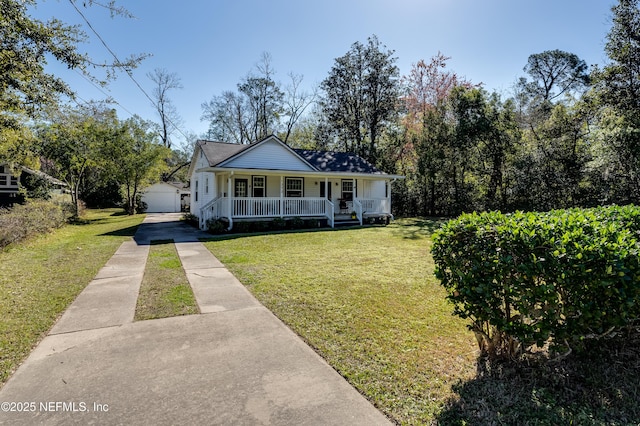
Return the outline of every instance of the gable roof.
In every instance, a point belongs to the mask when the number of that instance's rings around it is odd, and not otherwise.
[[[298,149],[292,149],[299,155],[312,165],[319,171],[334,172],[362,173],[373,174],[384,174],[367,161],[361,157],[352,153],[321,151]]]
[[[145,188],[142,192],[156,192],[151,190],[157,188],[162,187],[175,193],[176,189],[177,190],[183,193],[190,191],[190,187],[185,184],[181,182],[167,182],[161,181],[153,184]]]
[[[271,135],[258,142],[248,145],[246,149],[241,150],[222,162],[218,163],[218,167],[275,170],[300,171],[316,171],[316,169],[290,147],[275,136]]]
[[[248,148],[254,144],[238,144],[222,142],[218,142],[202,140],[198,140],[197,145],[202,151],[208,161],[210,166],[215,166]]]
[[[44,172],[39,170],[35,170],[28,168],[24,166],[20,166],[21,170],[26,173],[32,175],[36,176],[45,180],[53,185],[67,187],[68,184]]]
[[[254,154],[248,152],[259,152],[263,155],[262,150],[254,151],[263,145],[275,142],[291,154],[291,158],[299,161],[298,165],[305,163],[308,171],[338,173],[350,173],[380,175],[394,178],[399,176],[386,174],[358,155],[350,153],[296,149],[290,147],[275,136],[271,135],[260,141],[249,144],[239,144],[201,140],[197,141],[196,149],[194,152],[194,161],[199,151],[203,154],[207,161],[209,167],[232,168],[248,161],[253,163]],[[272,169],[261,164],[256,164],[257,167],[248,166],[243,164],[240,168]],[[188,175],[191,176],[193,169],[195,162],[193,161]],[[281,167],[273,167],[274,170],[289,170]],[[259,163],[263,163],[266,158],[260,157]],[[244,159],[238,163],[239,157]],[[304,170],[293,168],[291,170]]]

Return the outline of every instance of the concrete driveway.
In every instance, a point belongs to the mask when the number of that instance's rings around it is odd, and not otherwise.
[[[149,214],[131,242],[125,242],[95,278],[78,297],[34,351],[0,391],[0,424],[142,424],[325,425],[379,425],[391,423],[296,335],[253,297],[197,239],[203,234],[178,221],[179,215]],[[136,301],[150,242],[156,239],[173,239],[202,313],[197,315],[133,322]]]

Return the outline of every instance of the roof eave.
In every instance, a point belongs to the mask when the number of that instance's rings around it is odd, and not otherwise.
[[[224,167],[204,167],[196,170],[196,172],[210,172],[217,173],[222,172],[227,173],[232,172],[235,174],[251,174],[255,175],[259,174],[268,175],[303,175],[321,177],[331,177],[352,178],[356,178],[360,177],[365,178],[373,178],[389,180],[404,179],[405,177],[401,175],[394,175],[382,173],[347,172],[317,171],[302,171],[292,170],[270,169],[228,168]]]

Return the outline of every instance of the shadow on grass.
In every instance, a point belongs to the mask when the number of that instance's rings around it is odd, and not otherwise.
[[[496,424],[541,425],[571,424],[584,425],[640,425],[640,336],[633,339],[613,342],[570,357],[560,362],[552,362],[541,365],[490,365],[483,359],[478,360],[479,371],[475,379],[457,384],[453,388],[458,397],[453,399],[437,417],[438,424],[455,425],[492,425]]]
[[[259,236],[269,235],[292,234],[312,233],[321,232],[338,232],[347,230],[371,228],[379,226],[373,225],[369,225],[365,226],[349,226],[334,228],[326,227],[302,229],[289,229],[275,230],[240,233],[211,234],[211,236],[206,238],[200,238],[202,242],[210,241],[231,240],[241,238]]]
[[[116,211],[112,213],[107,217],[88,218],[86,217],[76,217],[69,219],[69,223],[73,225],[83,225],[98,224],[105,223],[110,221],[109,217],[113,217],[128,216],[128,214],[123,210],[121,211]]]
[[[152,246],[159,245],[174,244],[174,240],[172,239],[160,239],[158,240],[151,240],[148,244]]]
[[[101,236],[108,236],[129,237],[133,237],[138,229],[140,225],[133,225],[135,226],[130,226],[125,228],[119,229],[105,233],[99,235]]]
[[[390,225],[393,229],[393,235],[406,239],[416,239],[429,237],[445,223],[445,222],[450,219],[437,217],[435,218],[399,218]]]
[[[406,239],[417,239],[429,237],[444,223],[449,219],[447,218],[402,218],[393,222],[389,225],[370,225],[342,226],[334,228],[327,227],[299,229],[288,229],[248,232],[244,233],[240,232],[236,233],[212,234],[210,238],[201,238],[202,241],[228,240],[254,236],[318,232],[338,232],[357,229],[366,229],[382,227],[390,228],[394,236]]]

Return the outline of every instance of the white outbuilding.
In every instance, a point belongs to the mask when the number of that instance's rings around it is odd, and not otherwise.
[[[181,182],[160,182],[150,186],[144,190],[141,197],[142,201],[147,204],[146,212],[154,213],[184,212],[189,210],[190,202],[190,191],[189,187],[185,187],[185,184]]]

